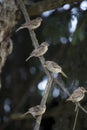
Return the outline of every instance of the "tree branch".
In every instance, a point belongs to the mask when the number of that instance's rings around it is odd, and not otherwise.
[[[54,82],[61,87],[62,90],[69,96],[70,96],[70,94],[68,90],[63,86],[63,84],[56,79],[54,77]]]
[[[73,129],[74,130],[75,130],[77,120],[79,111],[79,108],[77,108],[77,109],[74,122]]]
[[[40,105],[42,106],[46,104],[46,102],[50,89],[52,85],[52,81],[53,81],[51,76],[49,72],[50,71],[47,71],[43,66],[43,68],[45,72],[48,77],[48,83],[47,83],[45,91],[41,101],[41,104]],[[30,18],[27,12],[23,2],[22,0],[17,0],[18,4],[19,4],[23,14],[26,21],[27,22],[31,21],[30,20]],[[34,48],[38,48],[39,44],[35,34],[34,31],[30,30],[29,31],[31,38]],[[40,116],[36,119],[36,123],[34,129],[35,130],[39,130],[40,125],[42,117],[42,115]],[[42,67],[45,61],[44,57],[43,56],[39,58],[42,65]]]

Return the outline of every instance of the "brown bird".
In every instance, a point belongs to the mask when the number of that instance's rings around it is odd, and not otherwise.
[[[75,90],[74,91],[66,101],[73,101],[71,102],[78,103],[79,102],[84,98],[85,94],[87,91],[84,87],[80,87]]]
[[[43,55],[47,52],[49,44],[46,42],[45,42],[41,43],[41,44],[37,49],[33,50],[31,54],[30,55],[26,60],[27,61],[32,57],[39,57]]]
[[[46,105],[42,106],[39,105],[29,108],[29,110],[21,116],[23,117],[27,115],[27,114],[31,114],[34,118],[43,114],[44,114],[44,113],[46,109]]]
[[[52,61],[46,61],[44,65],[44,67],[46,67],[50,72],[55,73],[60,73],[65,77],[67,78],[67,75],[63,72],[61,67],[56,63]]]
[[[33,30],[37,28],[41,25],[42,19],[43,18],[39,17],[35,19],[30,21],[23,24],[22,25],[22,26],[17,29],[16,32],[22,29],[27,28],[31,30]]]

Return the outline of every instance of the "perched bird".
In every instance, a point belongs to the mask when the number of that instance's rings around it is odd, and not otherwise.
[[[30,21],[23,24],[22,25],[22,26],[17,29],[16,32],[22,29],[27,28],[31,30],[33,30],[37,28],[41,25],[42,19],[41,17],[37,17],[36,19]]]
[[[46,42],[45,42],[41,43],[41,44],[37,49],[33,50],[31,54],[30,55],[26,60],[27,61],[32,57],[39,57],[43,55],[47,52],[49,44]]]
[[[65,77],[67,78],[67,75],[63,72],[61,67],[56,63],[52,61],[46,61],[44,65],[44,67],[46,67],[50,72],[55,73],[60,73]]]
[[[84,98],[85,94],[87,91],[84,87],[80,87],[75,90],[74,91],[66,101],[73,101],[71,102],[78,103],[79,102]]]
[[[27,115],[27,114],[31,114],[34,118],[41,115],[45,112],[46,108],[46,105],[42,106],[39,105],[29,108],[29,110],[21,116],[23,117]]]

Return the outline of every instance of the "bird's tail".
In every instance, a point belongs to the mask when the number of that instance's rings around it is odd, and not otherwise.
[[[22,26],[20,27],[15,31],[17,32],[22,29],[27,28],[26,26]]]
[[[25,117],[27,115],[31,113],[28,111],[27,112],[21,115],[21,117]]]
[[[68,78],[68,77],[63,71],[61,72],[64,77]]]
[[[32,56],[29,56],[25,61],[27,62]]]

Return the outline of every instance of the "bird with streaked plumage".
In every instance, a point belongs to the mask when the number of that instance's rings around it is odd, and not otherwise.
[[[61,73],[64,77],[68,78],[66,74],[62,71],[62,69],[58,64],[53,61],[46,61],[43,66],[47,68],[50,72],[55,73]]]
[[[87,91],[84,87],[80,87],[75,90],[74,91],[66,101],[73,101],[71,102],[78,103],[79,102],[84,98],[85,94]]]
[[[42,105],[39,105],[29,108],[29,110],[25,113],[20,116],[23,117],[27,115],[27,114],[31,114],[35,119],[38,115],[39,116],[45,113],[46,107],[46,105],[40,106]]]
[[[27,61],[32,57],[39,57],[43,55],[47,52],[49,44],[46,42],[45,42],[41,43],[41,45],[36,49],[34,49],[30,55],[26,60]]]
[[[41,25],[42,19],[41,17],[37,17],[37,18],[23,24],[22,25],[22,26],[17,29],[16,32],[17,32],[22,29],[27,28],[31,30],[33,30],[37,28]]]

